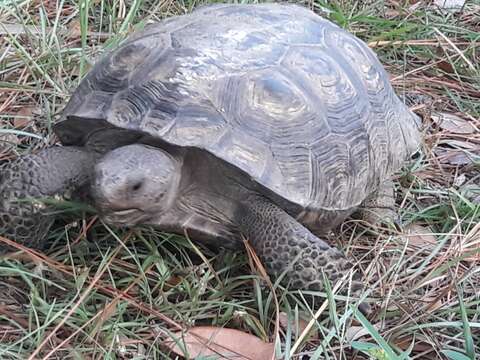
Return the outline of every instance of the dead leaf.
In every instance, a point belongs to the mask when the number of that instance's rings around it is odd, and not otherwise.
[[[36,107],[32,106],[22,106],[18,111],[13,114],[14,115],[13,124],[16,129],[22,129],[26,127],[30,124],[32,117],[36,109]]]
[[[80,38],[81,34],[81,25],[80,20],[76,19],[78,20],[73,20],[68,24],[67,29],[67,38],[70,39],[75,39]]]
[[[441,61],[437,63],[437,67],[444,71],[444,72],[449,73],[454,73],[455,70],[454,69],[451,63],[450,63],[446,61]]]
[[[22,142],[21,141],[15,134],[11,133],[5,133],[0,130],[0,151],[1,153],[6,152],[8,152],[8,149],[13,145],[19,144]]]
[[[284,312],[280,312],[279,317],[279,322],[281,327],[285,330],[289,327],[288,326],[290,321],[290,327],[292,332],[295,336],[299,336],[306,329],[308,325],[308,321],[305,320],[300,318],[298,320],[298,327],[297,329],[297,325],[293,319],[289,319],[287,314]],[[311,337],[310,335],[309,339],[318,339],[318,331],[317,331],[313,329],[310,331]]]
[[[419,8],[422,6],[422,1],[419,0],[419,1],[414,0],[409,2],[412,4],[407,8],[408,12],[414,12]]]
[[[446,138],[439,141],[437,146],[434,150],[435,155],[441,163],[447,163],[453,165],[467,165],[473,163],[480,155],[480,149],[479,145],[474,142],[474,136],[464,136],[467,138],[472,138],[467,141],[459,140],[455,140],[450,138]],[[440,146],[442,145],[448,145],[446,146]]]
[[[193,359],[199,356],[215,356],[219,360],[223,359],[252,360],[269,360],[274,359],[274,344],[264,342],[256,336],[234,329],[205,326],[194,327],[183,333],[179,332],[174,333],[176,341],[172,339],[167,340],[165,344],[169,349],[178,355],[185,356],[185,352],[181,348],[185,347],[189,356],[188,359]]]
[[[386,9],[384,13],[385,17],[388,19],[392,19],[400,15],[400,12],[398,10],[394,9]]]
[[[457,188],[461,186],[465,183],[467,179],[465,173],[462,173],[457,176],[455,176],[454,180],[452,185]]]
[[[434,0],[434,5],[435,5],[441,9],[453,12],[460,11],[463,7],[465,3],[465,0]]]
[[[394,340],[395,345],[402,349],[402,350],[406,350],[409,349],[413,341],[415,342],[412,349],[412,353],[416,354],[416,353],[432,351],[434,350],[431,345],[420,340],[416,341],[414,339],[412,336],[408,335],[408,336]]]
[[[47,14],[56,13],[58,10],[57,6],[58,6],[57,2],[55,1],[46,1],[44,0],[40,2],[41,6],[45,7]]]
[[[474,155],[469,154],[464,151],[455,150],[451,151],[435,151],[435,153],[439,159],[443,163],[447,163],[452,165],[459,166],[467,165],[473,163],[474,159]]]
[[[447,139],[439,141],[439,144],[445,144],[457,149],[462,149],[479,152],[480,150],[479,145],[472,142],[466,141],[456,140],[449,138],[447,138]]]
[[[34,26],[29,26],[21,24],[9,24],[1,23],[0,26],[0,35],[19,35],[27,33],[32,34],[37,34],[41,33],[41,29],[38,28]]]
[[[431,229],[417,224],[411,224],[404,228],[404,235],[407,240],[409,245],[412,245],[421,248],[430,248],[437,244],[437,239],[432,233]]]
[[[431,301],[425,309],[425,312],[432,313],[441,308],[444,306],[444,301],[441,296],[438,296],[434,299],[436,300]],[[435,282],[434,284],[436,284],[434,286],[437,286],[438,283],[439,285],[439,282]],[[432,282],[432,287],[433,285],[433,283]]]
[[[358,339],[362,337],[370,334],[369,330],[362,326],[351,326],[347,329],[346,333],[345,338],[347,341],[349,343]],[[377,330],[381,328],[380,324],[375,324],[373,325]]]
[[[113,316],[114,316],[117,310],[117,306],[121,298],[117,297],[111,302],[106,305],[101,314],[98,320],[96,320],[94,328],[92,332],[91,333],[92,337],[95,337],[107,320],[108,320]]]
[[[182,282],[184,278],[180,276],[172,275],[165,281],[165,284],[169,285],[170,287],[174,287],[178,285]]]
[[[476,128],[468,121],[456,115],[449,113],[444,113],[436,112],[431,114],[431,118],[442,128],[452,133],[461,134],[471,134],[476,132]]]
[[[480,184],[475,184],[471,183],[473,184],[468,184],[462,187],[462,193],[465,198],[466,198],[471,202],[476,205],[480,205]]]

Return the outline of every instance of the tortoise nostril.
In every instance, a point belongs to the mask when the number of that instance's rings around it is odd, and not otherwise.
[[[140,190],[143,184],[143,182],[142,181],[138,181],[133,185],[132,190],[135,191],[136,191]]]

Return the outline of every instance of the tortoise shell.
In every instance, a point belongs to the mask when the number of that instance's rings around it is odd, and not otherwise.
[[[259,5],[220,5],[201,8],[188,15],[179,16],[151,25],[127,38],[117,49],[103,57],[81,82],[63,112],[61,121],[55,130],[63,143],[81,145],[91,131],[109,126],[146,133],[174,145],[202,149],[245,172],[251,179],[282,198],[304,209],[315,212],[348,210],[357,206],[416,150],[420,140],[416,117],[394,93],[387,74],[375,55],[364,42],[307,9],[296,5],[263,4]]]

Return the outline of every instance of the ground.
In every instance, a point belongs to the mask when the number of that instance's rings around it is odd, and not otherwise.
[[[161,359],[176,356],[169,351],[166,341],[173,333],[198,325],[237,329],[248,334],[267,342],[277,341],[277,353],[280,358],[305,359],[480,359],[480,83],[479,79],[480,4],[448,0],[462,8],[448,9],[442,1],[394,0],[358,2],[309,0],[303,4],[362,38],[377,52],[399,94],[408,93],[414,111],[421,115],[424,143],[421,154],[396,177],[397,203],[402,224],[399,228],[376,227],[351,219],[341,226],[330,239],[345,251],[372,283],[365,295],[373,302],[375,311],[368,319],[355,312],[329,289],[319,295],[325,299],[324,307],[314,315],[301,294],[267,283],[258,264],[245,254],[209,249],[182,237],[160,233],[148,228],[124,230],[109,227],[88,209],[72,204],[62,207],[69,210],[50,232],[51,247],[41,254],[24,249],[2,237],[1,242],[12,245],[11,252],[0,257],[0,359]],[[103,51],[114,46],[137,26],[190,11],[204,1],[80,0],[76,1],[3,0],[0,5],[0,161],[6,161],[56,143],[51,127],[73,89]],[[300,329],[315,316],[310,334]]]

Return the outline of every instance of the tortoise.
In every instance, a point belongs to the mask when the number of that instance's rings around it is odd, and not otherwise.
[[[384,221],[394,204],[392,176],[420,146],[418,119],[396,95],[380,62],[364,42],[329,21],[298,5],[276,4],[234,5],[223,4],[203,7],[193,12],[150,25],[132,34],[117,48],[102,58],[83,79],[64,109],[54,129],[63,146],[52,147],[4,165],[1,182],[0,232],[30,246],[41,247],[52,220],[43,207],[20,199],[61,196],[79,187],[88,187],[95,206],[107,222],[119,225],[149,224],[167,232],[187,234],[194,239],[233,249],[243,246],[242,238],[248,239],[270,274],[276,277],[285,272],[285,279],[292,288],[318,290],[325,284],[322,272],[334,283],[353,267],[341,251],[324,240],[324,235],[355,212],[372,213]],[[353,278],[354,289],[363,285],[360,276]]]

